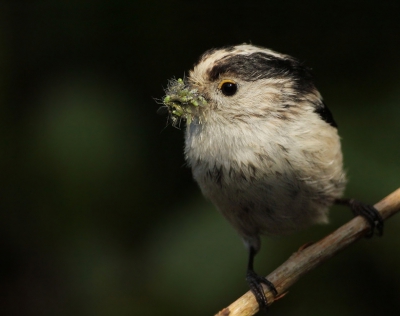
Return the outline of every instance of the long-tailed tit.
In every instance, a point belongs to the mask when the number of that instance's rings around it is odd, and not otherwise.
[[[217,49],[212,49],[204,53],[186,78],[170,81],[160,111],[169,113],[169,121],[175,126],[181,124],[182,119],[186,121],[185,147],[185,157],[203,194],[214,203],[217,208],[239,233],[250,252],[246,279],[261,308],[267,307],[267,301],[261,284],[266,284],[276,295],[277,291],[272,283],[254,272],[253,260],[260,247],[260,235],[279,235],[292,233],[315,223],[327,223],[329,207],[334,203],[350,205],[355,215],[362,215],[371,224],[371,235],[375,227],[382,235],[383,220],[374,208],[351,199],[341,199],[346,183],[346,177],[343,170],[341,146],[336,123],[315,86],[309,69],[294,58],[265,48],[245,44]]]

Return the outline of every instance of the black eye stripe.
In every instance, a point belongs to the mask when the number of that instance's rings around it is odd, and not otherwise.
[[[306,67],[296,59],[288,56],[282,57],[277,57],[264,52],[255,52],[247,55],[236,55],[238,54],[227,55],[216,61],[212,68],[208,70],[207,74],[210,81],[217,81],[222,75],[227,74],[232,75],[246,81],[250,82],[262,79],[275,78],[285,78],[292,79],[295,85],[294,88],[300,92],[309,92],[315,89],[310,69]]]

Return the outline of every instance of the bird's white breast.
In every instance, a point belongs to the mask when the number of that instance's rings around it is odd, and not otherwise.
[[[327,221],[327,212],[334,199],[341,196],[345,183],[345,177],[342,168],[342,158],[337,130],[321,120],[307,119],[307,113],[297,121],[282,122],[277,119],[256,119],[250,124],[239,121],[229,121],[212,113],[207,119],[200,124],[194,121],[187,127],[185,151],[186,158],[192,169],[194,178],[198,183],[204,195],[211,200],[246,240],[262,234],[281,235],[303,228],[313,223]]]

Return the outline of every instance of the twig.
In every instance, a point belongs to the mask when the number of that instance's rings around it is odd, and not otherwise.
[[[267,299],[270,304],[284,295],[290,286],[294,284],[299,278],[331,257],[341,250],[363,237],[370,229],[370,225],[359,215],[323,239],[307,247],[301,249],[295,253],[285,262],[267,277],[275,286],[280,295],[274,298],[271,292],[266,288],[264,288]],[[252,293],[249,291],[230,305],[219,312],[216,316],[251,316],[258,312],[258,305]],[[400,210],[400,188],[373,206],[381,213],[381,217],[385,220]]]

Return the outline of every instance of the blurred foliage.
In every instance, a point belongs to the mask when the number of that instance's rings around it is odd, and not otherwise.
[[[246,252],[235,232],[201,195],[183,161],[183,131],[166,126],[165,118],[156,116],[157,105],[153,100],[162,96],[168,78],[182,76],[202,52],[212,47],[247,42],[268,47],[297,57],[313,68],[317,83],[339,125],[350,182],[346,195],[373,203],[400,186],[400,114],[399,3],[394,1],[246,1],[109,1],[16,1],[0,1],[0,158],[2,179],[0,183],[1,315],[212,315],[247,290],[244,280]],[[384,238],[360,241],[305,277],[291,289],[290,293],[270,309],[270,315],[398,315],[400,311],[400,239],[396,233],[400,226],[400,216],[387,222]],[[256,261],[258,272],[268,274],[301,245],[311,240],[317,240],[352,217],[348,210],[334,207],[330,225],[311,228],[294,236],[263,240],[263,248]]]

